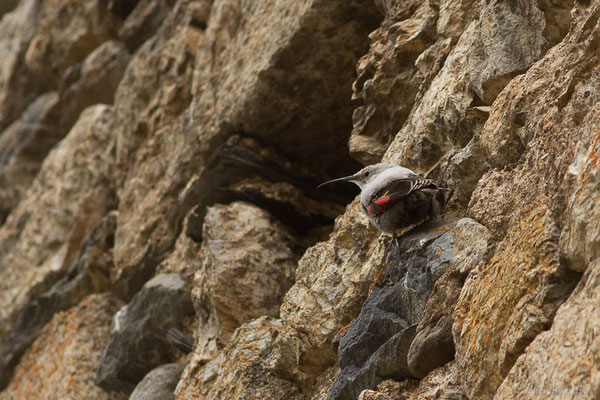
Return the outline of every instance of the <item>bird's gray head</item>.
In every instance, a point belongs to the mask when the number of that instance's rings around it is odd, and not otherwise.
[[[377,164],[370,165],[362,169],[353,175],[335,179],[322,183],[318,187],[331,183],[347,181],[352,182],[358,185],[362,189],[370,181],[376,177],[385,170],[396,166],[390,163],[379,163]]]

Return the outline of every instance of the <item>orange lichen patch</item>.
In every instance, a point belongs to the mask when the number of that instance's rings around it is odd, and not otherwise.
[[[591,147],[590,155],[588,157],[588,164],[589,162],[593,168],[597,167],[599,162],[600,162],[600,130],[597,134]]]
[[[380,268],[380,269],[377,276],[375,280],[371,285],[369,289],[369,294],[373,288],[378,284],[381,278],[383,272],[383,268]]]
[[[76,375],[71,375],[70,379],[69,377],[66,387],[67,385],[67,389],[73,389],[76,385]]]
[[[589,177],[589,172],[597,170],[598,165],[600,162],[600,130],[596,135],[592,144],[590,147],[590,153],[587,158],[585,163],[587,167],[582,175],[581,179],[585,184]]]
[[[109,295],[90,295],[78,305],[67,311],[57,313],[23,357],[9,385],[3,393],[9,398],[22,399],[44,398],[84,398],[107,399],[111,396],[93,384],[99,358],[109,336],[112,317],[118,306]]]
[[[457,348],[457,359],[467,378],[476,381],[474,394],[483,397],[496,390],[518,357],[533,338],[546,327],[547,321],[551,318],[553,305],[548,303],[548,293],[554,290],[551,282],[566,280],[566,272],[560,265],[559,256],[556,250],[559,237],[559,233],[549,208],[550,200],[544,196],[540,196],[525,209],[520,220],[510,229],[505,238],[499,245],[498,250],[486,266],[480,269],[478,276],[467,280],[457,304],[455,330],[458,335]],[[484,376],[479,373],[483,370],[493,371]]]
[[[341,327],[338,331],[336,335],[336,336],[343,337],[348,331],[349,330],[352,323],[353,322],[351,322],[346,325]]]

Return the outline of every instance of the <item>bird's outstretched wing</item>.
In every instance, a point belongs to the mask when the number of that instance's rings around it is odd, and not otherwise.
[[[415,176],[391,181],[383,188],[374,194],[369,204],[366,208],[369,215],[377,215],[383,213],[398,203],[403,198],[415,191],[424,188],[436,188],[437,186],[432,180],[423,178],[418,176]]]

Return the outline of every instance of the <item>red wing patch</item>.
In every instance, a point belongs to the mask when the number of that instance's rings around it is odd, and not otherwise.
[[[372,202],[377,205],[382,206],[386,205],[390,200],[390,196],[389,195],[387,196],[381,197],[377,199],[376,199]]]
[[[382,213],[386,210],[382,207],[375,207],[371,205],[370,205],[366,207],[367,212],[370,216],[374,216]]]
[[[435,187],[435,182],[416,176],[413,177],[398,179],[389,183],[375,194],[370,204],[366,208],[367,213],[371,216],[375,216],[382,213],[395,206],[400,201],[414,191],[426,187]]]

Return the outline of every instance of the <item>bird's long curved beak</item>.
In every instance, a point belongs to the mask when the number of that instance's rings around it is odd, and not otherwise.
[[[317,186],[317,188],[319,188],[327,184],[333,183],[340,182],[348,181],[354,178],[354,175],[350,175],[352,176],[348,176],[339,178],[324,182]]]

